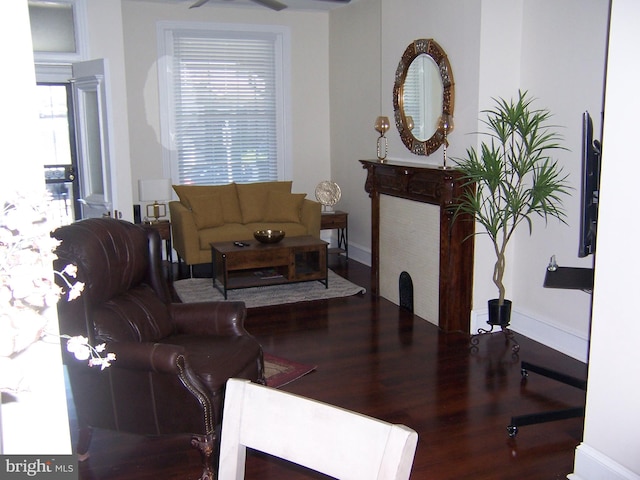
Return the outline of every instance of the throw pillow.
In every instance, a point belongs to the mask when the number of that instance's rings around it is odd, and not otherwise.
[[[236,184],[241,212],[242,212],[242,219],[244,224],[263,221],[266,210],[267,199],[270,191],[277,191],[287,193],[291,192],[292,181],[275,181],[271,182],[259,182],[243,184]]]
[[[190,203],[196,225],[198,229],[211,228],[223,225],[225,223],[224,220],[222,207],[220,199],[220,195],[210,193],[205,195],[194,195],[190,196]]]
[[[273,191],[269,191],[266,211],[264,221],[269,222],[291,222],[298,223],[300,220],[302,205],[307,194],[297,194]]]
[[[191,198],[195,196],[213,195],[218,194],[220,197],[220,201],[225,223],[242,223],[242,216],[235,183],[220,185],[174,185],[173,187],[180,199],[180,202],[189,209],[193,210],[191,203]]]

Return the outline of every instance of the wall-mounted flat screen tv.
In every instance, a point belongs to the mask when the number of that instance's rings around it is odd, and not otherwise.
[[[589,112],[584,112],[582,120],[582,153],[581,190],[579,248],[578,256],[582,258],[595,253],[597,228],[601,162],[602,147],[600,141],[593,139],[593,123]]]

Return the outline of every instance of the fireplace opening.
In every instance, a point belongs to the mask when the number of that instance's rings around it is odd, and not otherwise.
[[[413,313],[414,309],[414,295],[413,282],[411,277],[409,273],[403,270],[399,276],[399,301],[400,307],[405,309]]]

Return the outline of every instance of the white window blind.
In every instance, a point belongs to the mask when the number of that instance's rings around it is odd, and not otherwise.
[[[282,169],[279,165],[282,115],[279,99],[282,83],[279,34],[270,32],[229,31],[176,29],[166,36],[170,62],[168,85],[170,126],[173,152],[172,178],[175,184],[218,184],[277,180]]]

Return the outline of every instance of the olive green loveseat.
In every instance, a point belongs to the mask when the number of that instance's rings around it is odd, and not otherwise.
[[[236,183],[212,186],[190,185],[173,185],[180,201],[171,201],[169,205],[172,226],[173,246],[180,258],[189,266],[211,262],[210,242],[227,241],[255,241],[252,232],[263,229],[285,230],[286,236],[312,235],[319,238],[320,234],[321,204],[305,198],[306,194],[291,193],[292,181],[274,181],[274,182]]]

